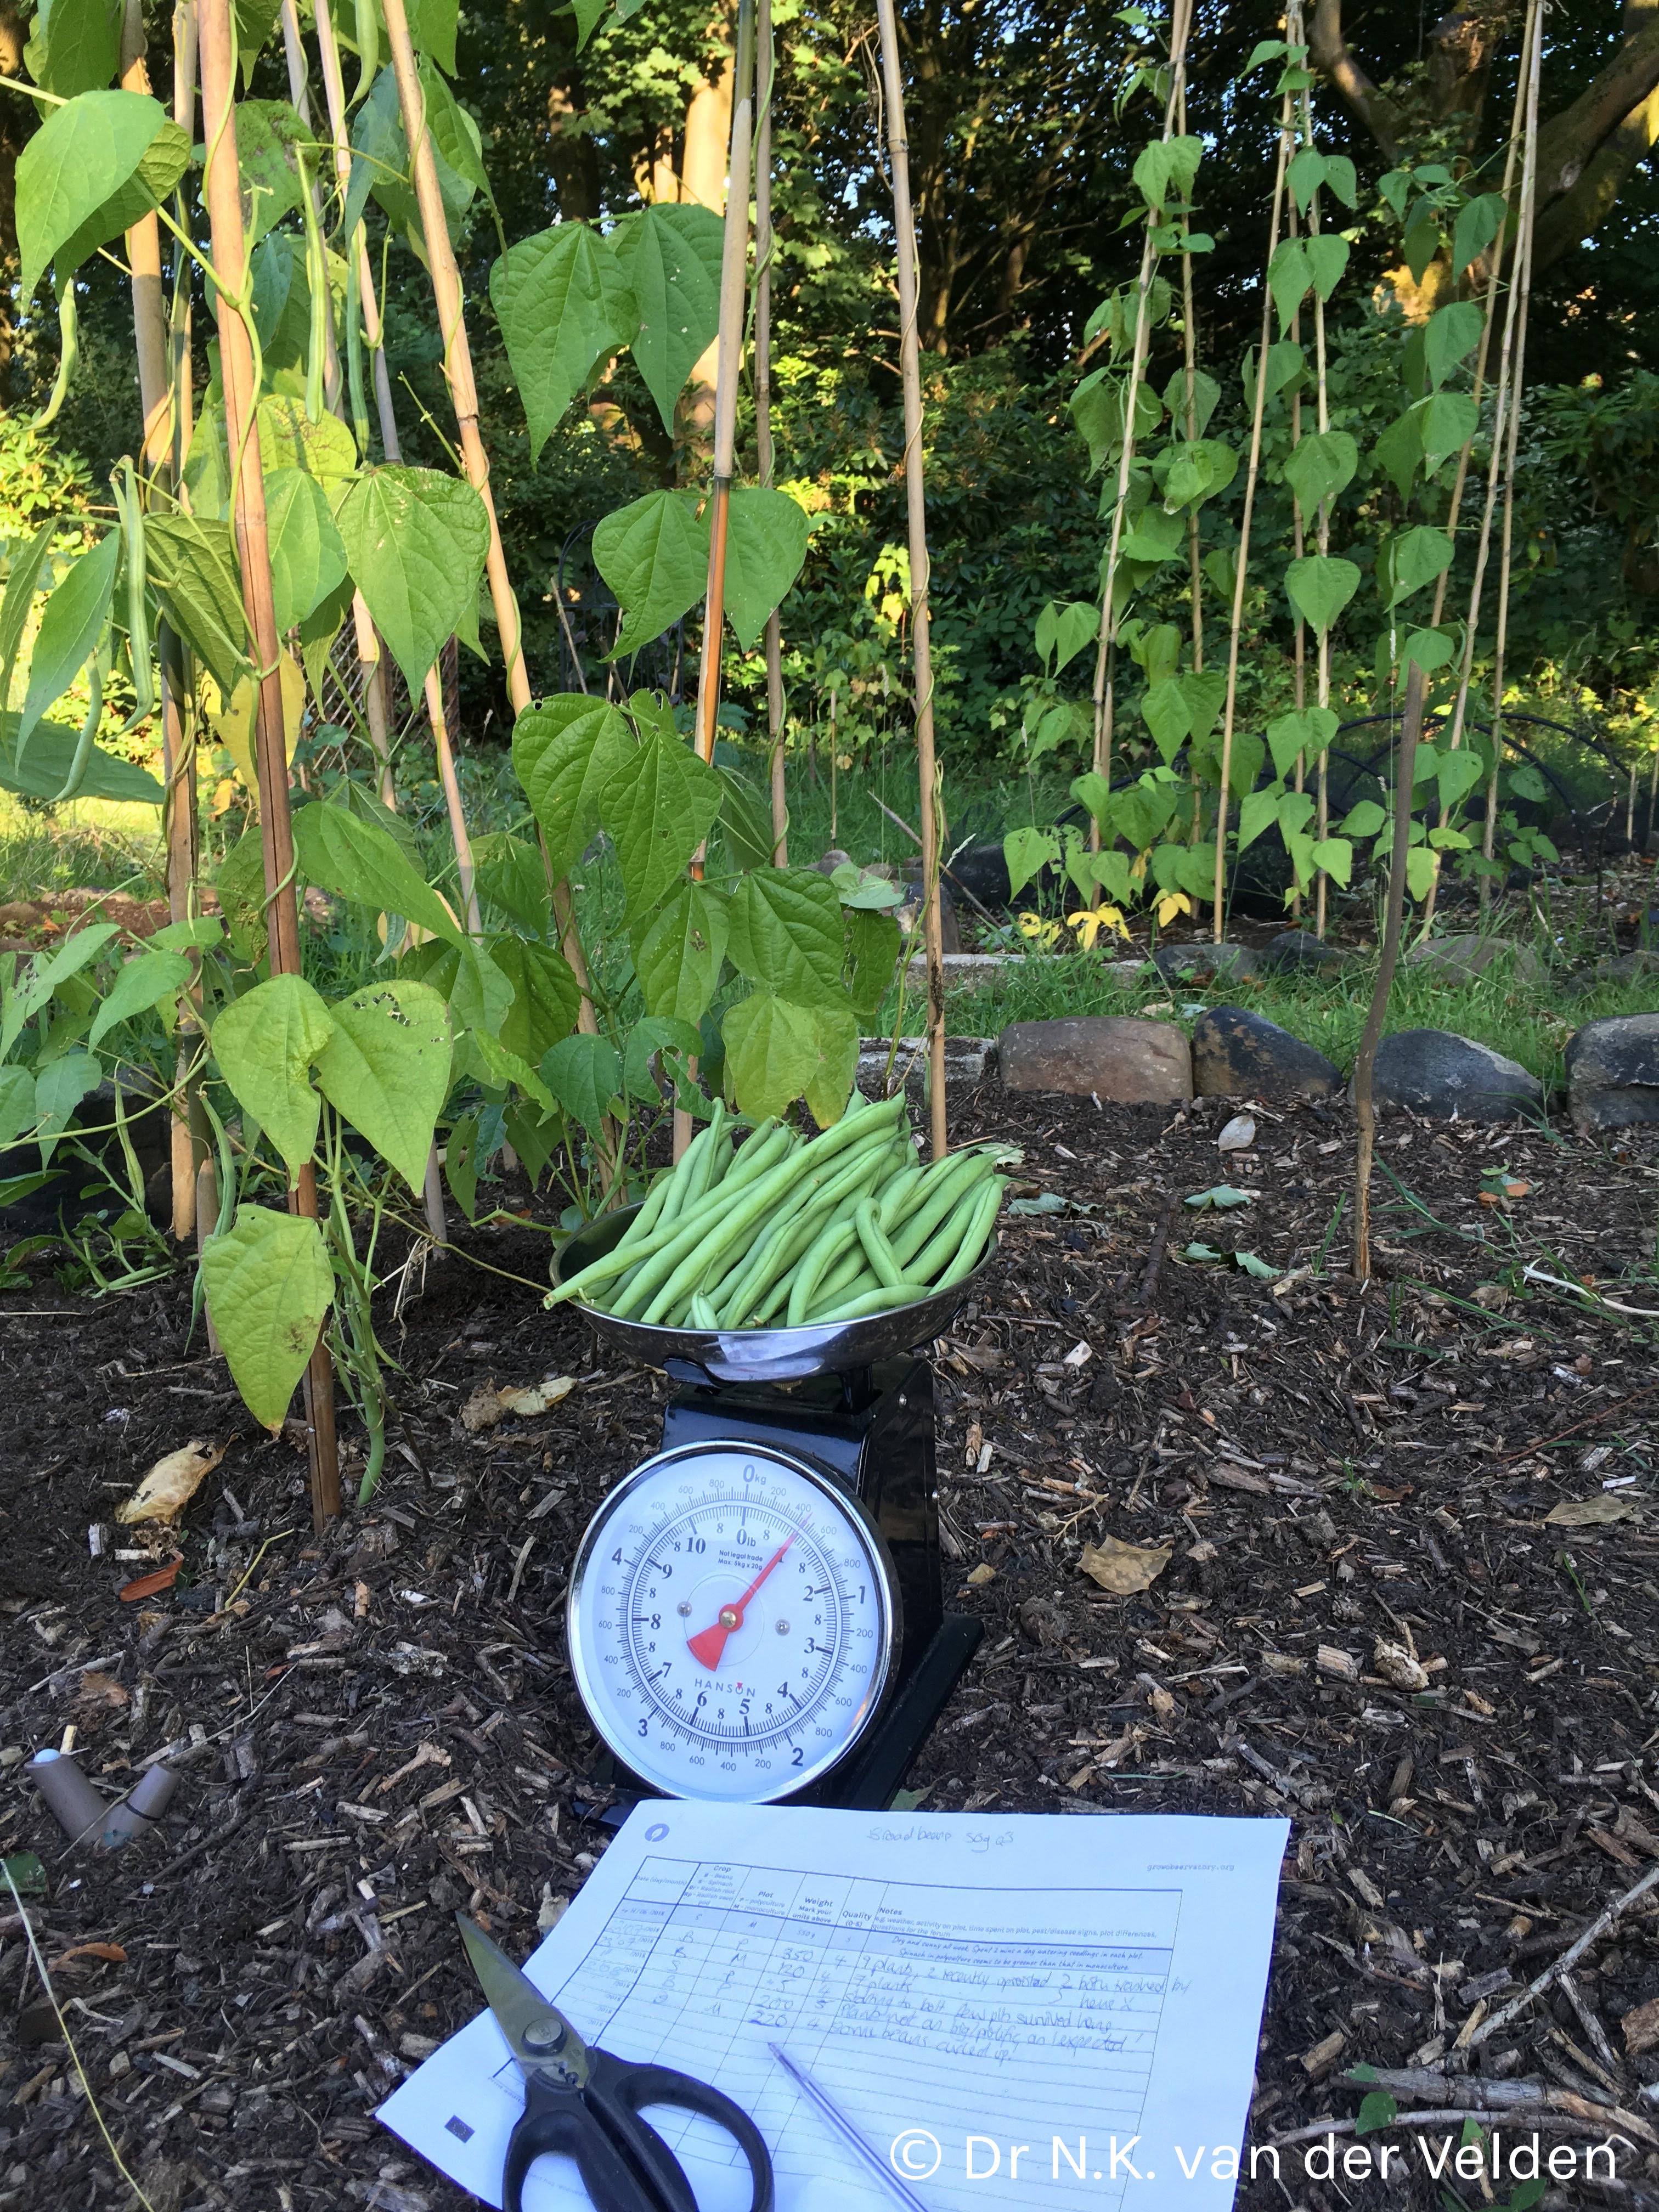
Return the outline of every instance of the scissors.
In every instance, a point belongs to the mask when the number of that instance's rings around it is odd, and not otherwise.
[[[524,2078],[526,2103],[509,2139],[502,2179],[502,2212],[522,2212],[523,2186],[532,2163],[543,2154],[562,2154],[573,2158],[596,2212],[698,2212],[694,2192],[673,2153],[640,2113],[642,2106],[665,2104],[711,2118],[732,2136],[747,2161],[753,2183],[750,2212],[772,2212],[775,2179],[767,2146],[749,2115],[717,2088],[669,2068],[624,2061],[586,2043],[565,2016],[542,1994],[468,1916],[456,1915],[473,1972]]]

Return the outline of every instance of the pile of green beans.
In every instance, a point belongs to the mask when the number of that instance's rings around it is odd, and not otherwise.
[[[738,1146],[720,1102],[673,1170],[660,1174],[616,1248],[555,1288],[549,1304],[574,1297],[619,1317],[663,1327],[734,1329],[848,1321],[915,1302],[967,1276],[985,1252],[1006,1185],[994,1171],[995,1147],[966,1149],[923,1167],[916,1160],[901,1097],[875,1104],[856,1095],[843,1118],[811,1142],[774,1118],[761,1121]]]

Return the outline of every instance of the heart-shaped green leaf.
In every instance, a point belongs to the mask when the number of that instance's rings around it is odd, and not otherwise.
[[[440,651],[474,608],[489,544],[489,520],[482,498],[469,483],[434,471],[388,465],[365,471],[342,501],[337,520],[353,578],[412,692],[417,696]]]
[[[686,881],[666,899],[635,946],[635,970],[648,1013],[654,1018],[672,1018],[689,1024],[699,1021],[713,1000],[729,939],[729,901],[708,885]]]
[[[610,241],[580,221],[563,222],[513,246],[490,269],[489,290],[528,421],[532,463],[600,356],[632,343],[638,328],[638,313],[621,261]]]
[[[328,1009],[333,1027],[315,1060],[317,1085],[336,1109],[417,1192],[422,1188],[438,1115],[450,1085],[451,1043],[444,1003],[438,992],[422,982],[402,978],[367,987]]]
[[[254,1417],[274,1432],[279,1431],[326,1316],[332,1296],[332,1275],[317,1221],[256,1205],[242,1205],[229,1231],[206,1240],[201,1262],[210,1310],[235,1384]]]
[[[592,544],[595,564],[618,600],[625,617],[611,657],[629,657],[673,625],[705,595],[710,536],[706,518],[697,514],[689,495],[674,490],[650,493],[606,516],[595,529]]]
[[[1285,588],[1293,608],[1322,636],[1328,630],[1353,597],[1360,580],[1360,571],[1355,563],[1339,556],[1315,555],[1291,562],[1285,573]]]
[[[665,895],[718,817],[721,788],[714,773],[682,740],[657,730],[624,760],[601,796],[601,815],[615,847],[630,917],[641,917]]]
[[[311,1157],[316,1143],[320,1106],[308,1072],[331,1035],[333,1026],[327,1006],[313,988],[295,975],[280,975],[264,981],[226,1007],[213,1022],[210,1043],[221,1075],[242,1109],[266,1132],[285,1164],[295,1175]]]
[[[556,881],[568,874],[599,826],[601,794],[630,756],[635,744],[625,719],[618,708],[599,697],[565,693],[523,708],[515,723],[513,741],[514,765],[546,842],[550,868]]]
[[[763,487],[733,486],[729,495],[724,610],[740,646],[746,651],[759,637],[769,617],[792,586],[805,559],[809,519],[797,501],[783,492]]]
[[[617,227],[612,236],[639,316],[634,356],[667,429],[672,429],[676,400],[694,365],[715,337],[719,324],[719,289],[723,245],[723,224],[714,211],[695,203],[654,203]]]
[[[1300,502],[1304,516],[1312,514],[1322,502],[1335,499],[1353,478],[1358,468],[1358,448],[1354,439],[1346,431],[1330,430],[1302,437],[1285,464],[1284,473]]]
[[[167,118],[158,100],[125,90],[94,89],[83,92],[52,112],[16,156],[15,218],[20,259],[20,294],[26,300],[56,254],[131,180]],[[119,234],[118,216],[106,237]]]

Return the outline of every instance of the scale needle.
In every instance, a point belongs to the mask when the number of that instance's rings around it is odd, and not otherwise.
[[[743,1626],[746,1608],[794,1541],[793,1533],[775,1551],[739,1598],[720,1608],[715,1622],[708,1628],[688,1639],[688,1648],[699,1662],[712,1671],[718,1668],[730,1634]]]
[[[820,2086],[776,2044],[768,2044],[771,2055],[790,2075],[807,2097],[863,2162],[885,2183],[908,2212],[927,2212],[927,2207],[889,2163],[882,2159]]]

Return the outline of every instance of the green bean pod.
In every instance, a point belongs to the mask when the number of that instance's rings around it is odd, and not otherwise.
[[[853,1297],[831,1308],[815,1312],[811,1318],[817,1323],[840,1322],[864,1317],[925,1297],[932,1285],[908,1281],[896,1286],[882,1285]]]
[[[852,1219],[847,1214],[837,1214],[823,1229],[799,1263],[791,1288],[787,1310],[787,1327],[802,1326],[819,1282],[830,1266],[856,1243],[857,1231]]]
[[[700,1329],[713,1330],[719,1327],[718,1316],[707,1297],[700,1292],[693,1295],[690,1304],[690,1317],[691,1325]]]
[[[992,1171],[993,1159],[989,1152],[974,1152],[953,1156],[944,1164],[935,1188],[925,1204],[910,1215],[890,1236],[891,1246],[901,1265],[908,1270],[913,1258],[968,1190]]]
[[[799,1176],[798,1164],[793,1156],[753,1182],[734,1202],[714,1194],[676,1239],[648,1261],[629,1296],[628,1311],[651,1325],[675,1302],[713,1276],[719,1264],[749,1237]]]
[[[963,1235],[957,1255],[938,1277],[937,1287],[945,1288],[963,1279],[978,1264],[1000,1211],[1006,1185],[1004,1179],[999,1178],[980,1194],[978,1204]]]
[[[896,1287],[904,1279],[904,1274],[884,1234],[880,1228],[873,1205],[866,1197],[854,1208],[854,1223],[857,1238],[878,1281]]]

